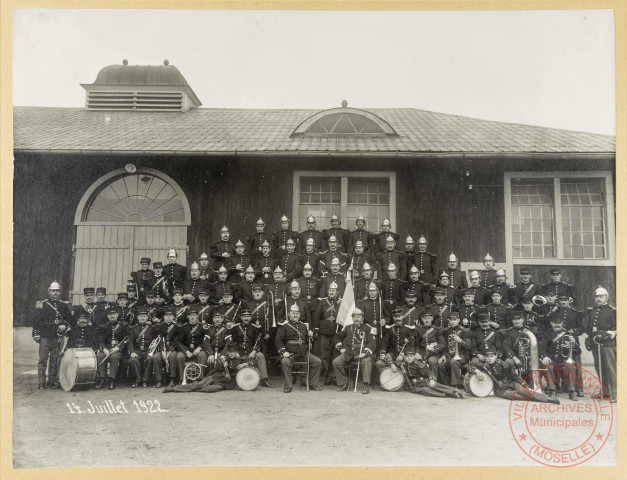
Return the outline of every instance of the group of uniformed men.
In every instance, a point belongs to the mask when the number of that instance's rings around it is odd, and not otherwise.
[[[403,369],[411,391],[425,395],[463,398],[464,370],[483,372],[495,379],[495,393],[508,399],[532,368],[532,347],[544,372],[546,396],[535,392],[533,400],[559,403],[556,393],[561,387],[574,402],[584,393],[575,380],[575,366],[581,366],[580,334],[587,333],[585,347],[592,351],[597,372],[601,372],[604,391],[599,394],[616,402],[616,311],[608,304],[609,294],[602,286],[594,291],[596,306],[584,314],[574,309],[574,287],[561,281],[560,269],[551,269],[551,281],[543,286],[533,283],[530,269],[522,267],[517,285],[508,284],[506,274],[488,253],[484,259],[484,270],[470,272],[470,286],[455,254],[447,257],[447,267],[438,272],[436,256],[428,252],[428,241],[422,235],[417,242],[407,235],[404,251],[396,249],[401,236],[391,231],[390,220],[384,220],[381,233],[374,235],[365,230],[365,218],[358,217],[355,231],[341,229],[339,217],[332,216],[330,229],[317,231],[314,217],[307,218],[307,230],[299,234],[289,229],[289,220],[283,215],[279,233],[267,234],[262,218],[256,222],[256,232],[243,241],[232,242],[227,226],[221,229],[219,239],[188,268],[177,263],[177,251],[169,250],[166,264],[143,257],[127,287],[113,304],[106,301],[106,288],[84,288],[85,302],[74,308],[60,300],[60,284],[52,282],[48,299],[38,302],[32,337],[39,343],[39,388],[58,387],[57,371],[64,349],[86,347],[97,351],[98,377],[96,388],[114,388],[120,364],[126,358],[131,368],[132,386],[148,386],[154,375],[155,387],[166,386],[166,391],[189,391],[181,386],[186,362],[193,361],[204,366],[202,376],[210,377],[196,390],[209,391],[233,386],[227,371],[251,364],[259,370],[262,386],[273,388],[268,378],[266,356],[279,357],[284,377],[284,392],[292,392],[292,362],[305,359],[309,364],[310,388],[320,391],[321,385],[336,382],[340,391],[348,389],[347,364],[360,364],[364,393],[368,393],[375,371]],[[351,324],[343,328],[337,321],[349,276],[355,301]]]

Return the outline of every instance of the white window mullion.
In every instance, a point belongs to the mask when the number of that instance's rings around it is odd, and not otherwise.
[[[554,178],[554,197],[555,203],[554,208],[556,236],[556,249],[557,259],[564,259],[563,236],[562,220],[561,197],[561,193],[560,178]]]
[[[348,223],[348,176],[342,176],[341,179],[341,218],[345,228],[350,228],[346,226]]]

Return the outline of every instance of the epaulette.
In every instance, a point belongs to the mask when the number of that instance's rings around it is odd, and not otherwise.
[[[35,304],[35,308],[38,309],[43,309],[43,303],[47,300],[42,300],[40,301],[36,301]]]

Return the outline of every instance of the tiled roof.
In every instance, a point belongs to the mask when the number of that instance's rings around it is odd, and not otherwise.
[[[19,151],[56,151],[147,152],[186,154],[202,153],[213,154],[232,152],[268,153],[345,152],[362,154],[481,153],[615,153],[615,137],[612,136],[482,120],[409,108],[367,110],[386,120],[399,136],[357,136],[349,137],[303,136],[291,138],[291,133],[300,123],[319,111],[300,109],[196,109],[183,113],[93,111],[77,108],[14,107],[14,150]]]

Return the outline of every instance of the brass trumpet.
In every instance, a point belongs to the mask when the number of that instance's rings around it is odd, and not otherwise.
[[[149,347],[148,356],[151,357],[153,356],[159,346],[161,341],[161,337],[159,336],[152,341]]]

